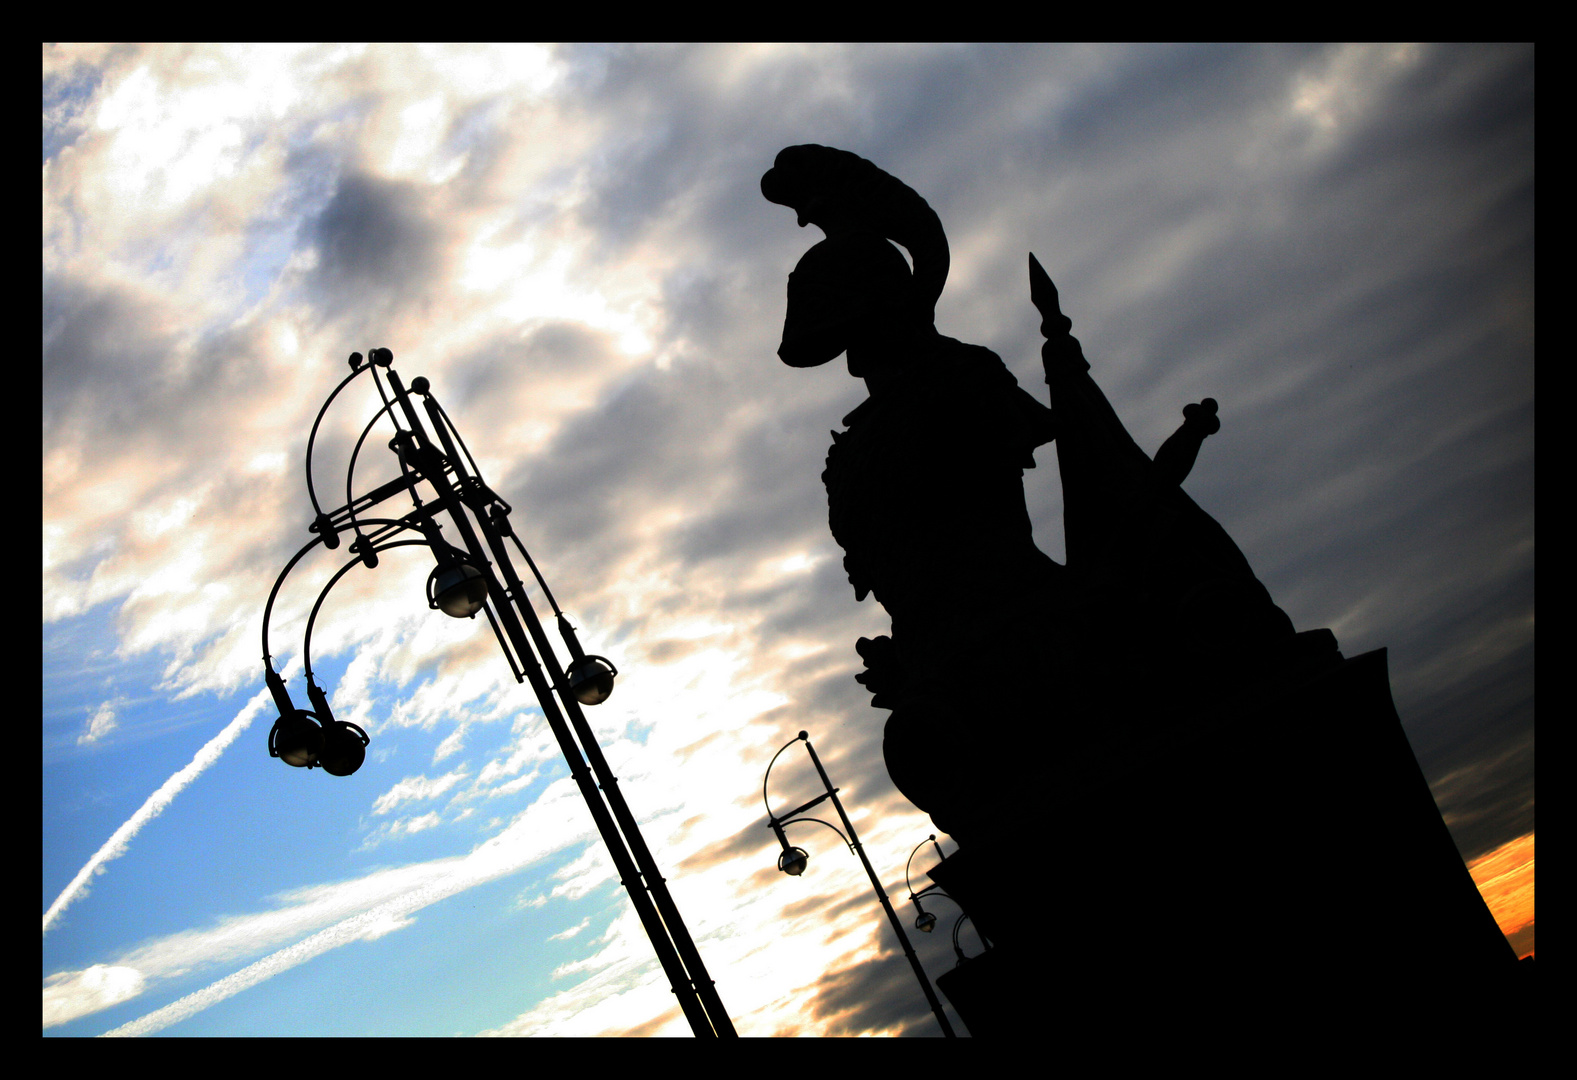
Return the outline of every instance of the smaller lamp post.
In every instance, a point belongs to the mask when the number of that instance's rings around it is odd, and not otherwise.
[[[913,849],[905,868],[905,883],[909,891],[909,900],[914,903],[917,913],[915,924],[916,929],[928,933],[934,929],[938,919],[934,913],[926,911],[921,902],[921,896],[933,895],[958,903],[945,893],[940,891],[940,885],[935,883],[915,892],[908,872],[914,856],[926,842],[932,843],[939,859],[945,859],[933,833]],[[968,913],[961,913],[955,921],[952,932],[952,943],[958,964],[962,964],[966,958],[959,943],[959,932],[963,922],[969,918]],[[983,947],[989,950],[991,945],[984,935],[980,935]]]
[[[769,817],[769,825],[783,848],[778,860],[778,869],[791,876],[801,876],[808,865],[808,855],[803,849],[789,845],[783,827],[798,821],[813,821],[834,830],[859,859],[930,1005],[946,1037],[957,1037],[907,935],[859,842],[853,826],[837,794],[805,731],[778,750],[769,764],[763,779],[763,797]],[[767,796],[767,781],[778,756],[796,742],[803,742],[825,788],[825,793],[782,815],[773,815]],[[837,811],[845,832],[823,820],[804,816],[810,809],[830,799]]]

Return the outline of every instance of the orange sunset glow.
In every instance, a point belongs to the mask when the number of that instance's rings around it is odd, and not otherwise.
[[[1498,924],[1520,958],[1534,953],[1535,922],[1535,833],[1531,832],[1499,847],[1468,864],[1470,872]]]

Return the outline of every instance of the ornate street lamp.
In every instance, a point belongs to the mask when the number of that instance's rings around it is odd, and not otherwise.
[[[262,632],[266,682],[280,713],[269,735],[269,753],[292,765],[348,777],[363,764],[369,736],[357,725],[335,720],[313,673],[310,648],[313,625],[328,591],[355,566],[378,567],[379,553],[403,546],[427,547],[436,564],[425,585],[428,607],[459,619],[485,614],[517,682],[529,681],[683,1011],[697,1036],[735,1036],[735,1031],[669,891],[580,707],[606,701],[618,670],[606,658],[586,655],[530,556],[508,523],[511,507],[483,482],[479,468],[423,377],[413,379],[408,390],[393,369],[391,350],[380,348],[350,355],[351,372],[325,401],[309,436],[306,457],[308,491],[316,516],[309,530],[317,535],[289,561],[277,579],[265,608]],[[297,709],[274,666],[268,642],[272,607],[287,574],[314,547],[337,548],[346,531],[354,537],[347,549],[354,557],[324,585],[307,621],[302,653],[311,710]],[[313,483],[312,451],[322,418],[341,390],[368,372],[384,405],[365,426],[349,460],[344,504],[327,512],[321,506]],[[353,488],[356,459],[374,426],[385,417],[395,429],[390,443],[402,475],[358,497]],[[512,562],[506,540],[513,541],[551,607],[572,662],[563,669]],[[374,506],[403,493],[415,507],[398,518],[366,516]],[[462,542],[458,547],[443,539],[440,518],[452,526]],[[419,414],[413,395],[420,395],[432,436]]]
[[[768,824],[782,847],[777,869],[791,876],[801,876],[808,865],[808,855],[803,849],[789,845],[783,828],[789,824],[801,821],[812,821],[832,829],[859,859],[896,934],[934,1014],[947,1037],[955,1037],[955,1033],[910,943],[908,937],[859,842],[853,826],[840,801],[805,731],[801,731],[795,738],[781,748],[770,761],[763,780],[763,798],[769,818]],[[767,784],[772,767],[780,755],[795,742],[803,742],[826,790],[823,794],[781,815],[773,815],[767,796]],[[832,802],[847,833],[822,819],[806,817],[805,813],[829,798]]]
[[[937,922],[937,915],[925,910],[921,902],[921,897],[931,895],[945,899],[956,904],[950,896],[940,891],[940,886],[934,883],[918,891],[913,890],[909,869],[915,854],[928,842],[932,843],[940,860],[944,857],[933,833],[913,849],[905,867],[905,882],[910,894],[909,899],[914,903],[917,913],[915,927],[923,932],[929,933],[933,931]],[[952,944],[956,957],[956,964],[961,964],[967,959],[959,943],[959,932],[963,923],[970,918],[967,913],[962,913],[955,919],[952,931]],[[990,942],[980,935],[983,946],[987,949],[991,948]]]

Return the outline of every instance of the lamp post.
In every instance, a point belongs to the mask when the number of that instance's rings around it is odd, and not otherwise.
[[[946,1037],[957,1037],[931,984],[911,945],[907,935],[859,842],[853,826],[813,747],[809,742],[807,732],[803,731],[778,751],[769,764],[763,779],[763,798],[769,818],[768,824],[783,847],[778,862],[778,869],[794,877],[802,874],[808,864],[808,855],[803,849],[789,846],[784,830],[786,825],[803,820],[819,823],[837,832],[861,863],[930,1005]],[[767,796],[767,782],[772,767],[781,753],[796,742],[803,742],[825,788],[825,793],[782,815],[773,815]],[[803,817],[806,812],[829,798],[833,802],[846,833],[822,819]]]
[[[310,641],[314,618],[331,588],[355,566],[377,567],[381,552],[404,546],[426,546],[437,563],[426,582],[428,606],[458,619],[485,614],[517,682],[529,681],[690,1026],[698,1037],[731,1037],[737,1035],[663,878],[580,707],[604,702],[612,690],[616,667],[603,657],[586,654],[535,564],[508,522],[511,507],[485,484],[473,458],[422,376],[406,388],[392,367],[393,353],[383,348],[350,355],[351,374],[327,398],[313,426],[306,452],[307,486],[316,516],[309,530],[317,535],[284,566],[265,607],[262,633],[265,680],[281,713],[269,735],[269,752],[289,764],[347,776],[362,764],[369,737],[358,726],[335,720],[311,668]],[[345,531],[354,534],[348,550],[354,557],[325,585],[308,619],[302,647],[311,711],[296,708],[269,652],[269,623],[273,605],[286,576],[317,545],[337,549]],[[383,404],[357,440],[347,473],[345,503],[332,511],[323,510],[312,480],[312,450],[319,427],[332,401],[355,379],[369,371]],[[388,444],[398,460],[401,476],[357,497],[353,490],[356,459],[375,424],[386,416],[396,432]],[[551,607],[571,660],[562,667],[510,558],[506,540],[513,541]],[[371,507],[399,494],[408,495],[415,507],[398,518],[366,516]],[[463,544],[453,545],[442,538],[441,517],[453,526]],[[419,395],[436,441],[420,418],[413,395]],[[428,485],[430,502],[422,501],[422,483]]]
[[[933,833],[913,849],[905,867],[905,883],[909,891],[909,899],[915,906],[917,913],[915,928],[927,933],[934,929],[937,919],[934,913],[926,911],[921,903],[921,897],[933,894],[957,904],[952,898],[940,890],[940,885],[935,883],[925,887],[917,892],[913,889],[909,874],[909,869],[915,854],[928,842],[933,844],[939,859],[945,859]],[[959,943],[959,931],[964,921],[970,917],[962,911],[953,923],[952,942],[958,964],[962,964],[966,958]],[[992,947],[982,933],[980,937],[983,947],[988,950]]]

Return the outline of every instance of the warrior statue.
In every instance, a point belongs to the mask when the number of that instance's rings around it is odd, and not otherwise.
[[[1032,298],[1041,312],[1050,409],[1021,388],[996,353],[937,333],[933,315],[949,269],[948,245],[938,216],[916,192],[866,160],[846,151],[805,144],[784,149],[760,183],[764,195],[827,233],[791,272],[780,358],[792,367],[815,367],[845,354],[850,374],[865,381],[870,396],[834,432],[825,472],[831,526],[857,599],[873,594],[892,617],[891,636],[857,642],[874,707],[892,710],[883,739],[889,772],[899,789],[963,846],[1026,818],[1037,787],[1023,772],[1087,758],[1182,709],[1191,679],[1222,665],[1274,667],[1289,654],[1294,632],[1226,533],[1179,489],[1204,438],[1219,427],[1212,399],[1186,408],[1183,427],[1151,459],[1135,444],[1093,381],[1049,279],[1031,257]],[[1023,491],[1023,471],[1034,467],[1033,451],[1056,438],[1064,493],[1068,566],[1059,565],[1035,547]],[[913,270],[892,242],[908,249]]]
[[[959,845],[929,874],[994,946],[936,980],[976,1036],[1039,1033],[1053,1014],[1099,1024],[1120,1001],[1124,1026],[1199,1003],[1210,1025],[1266,1002],[1327,1032],[1326,986],[1363,984],[1376,1015],[1395,1000],[1425,1000],[1471,973],[1485,985],[1518,967],[1441,817],[1394,709],[1383,649],[1344,660],[1329,629],[1296,633],[1225,531],[1180,489],[1206,437],[1220,428],[1213,399],[1184,407],[1184,423],[1151,457],[1138,447],[1096,384],[1049,276],[1030,255],[1030,299],[1040,314],[1049,409],[1021,389],[995,353],[937,334],[933,314],[948,271],[948,246],[937,216],[917,193],[857,155],[809,144],[784,149],[761,181],[763,194],[827,232],[791,273],[780,358],[793,367],[819,366],[841,355],[870,393],[834,434],[825,472],[831,523],[857,598],[874,595],[892,617],[891,635],[857,642],[874,707],[889,709],[883,751],[894,784]],[[1062,486],[1067,566],[1058,565],[1034,546],[1022,486],[1034,449],[1055,439]],[[1343,903],[1326,882],[1333,865],[1362,886],[1362,903]],[[1374,947],[1377,921],[1384,924],[1384,954],[1353,980],[1355,957]],[[1231,851],[1204,873],[1200,840]]]

